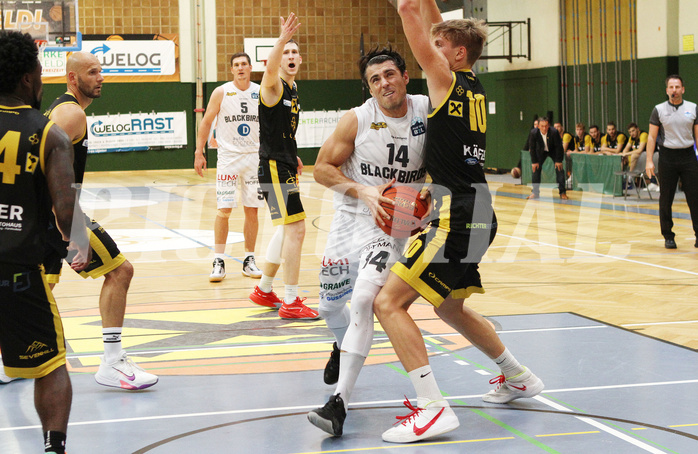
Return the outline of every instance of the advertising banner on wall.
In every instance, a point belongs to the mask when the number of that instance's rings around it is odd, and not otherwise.
[[[168,149],[184,148],[187,144],[187,129],[185,112],[165,112],[157,113],[149,113],[102,115],[87,116],[88,130],[88,153],[118,152],[155,149],[163,148]]]
[[[147,41],[135,40],[83,41],[82,50],[94,54],[98,59],[102,67],[102,74],[120,76],[147,75],[171,75],[175,73],[175,42],[167,40],[153,40]]]
[[[348,111],[345,110],[334,110],[330,111],[300,111],[299,125],[296,136],[296,140],[298,148],[314,148],[321,147],[324,142],[332,133],[335,129],[338,122],[342,115]]]

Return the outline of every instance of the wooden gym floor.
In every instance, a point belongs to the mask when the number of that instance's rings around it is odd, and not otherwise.
[[[560,202],[555,189],[543,189],[539,201],[525,200],[531,190],[506,176],[489,176],[500,229],[480,268],[487,294],[473,296],[467,303],[491,319],[509,348],[547,384],[540,398],[503,405],[484,404],[478,397],[490,388],[488,381],[496,374],[492,363],[436,318],[427,303],[418,300],[411,311],[423,330],[438,381],[462,420],[460,429],[427,443],[399,447],[381,442],[380,435],[403,411],[403,394],[414,398],[412,388],[378,323],[371,355],[360,377],[342,439],[333,439],[307,422],[305,412],[324,403],[334,389],[321,381],[333,337],[323,322],[288,322],[246,300],[256,281],[240,275],[242,210],[233,210],[225,281],[209,284],[215,210],[214,169],[202,180],[191,170],[89,173],[83,193],[83,208],[106,228],[135,267],[124,334],[124,345],[138,363],[162,378],[152,389],[134,393],[101,387],[93,379],[102,349],[97,301],[102,281],[84,280],[65,267],[55,295],[65,323],[74,396],[68,440],[69,453],[251,452],[260,453],[360,452],[614,452],[698,453],[698,356],[698,316],[697,293],[698,254],[685,201],[679,196],[674,205],[678,250],[664,250],[657,217],[657,200],[613,197],[569,191],[570,201]],[[307,214],[300,289],[310,306],[317,307],[319,265],[333,212],[332,193],[314,182],[309,167],[300,179]],[[0,453],[41,452],[40,430],[32,402],[32,383],[26,379],[0,387]],[[259,215],[258,263],[262,263],[273,229],[265,208]]]

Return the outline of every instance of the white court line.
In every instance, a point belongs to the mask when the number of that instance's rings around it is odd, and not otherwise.
[[[583,422],[599,429],[609,434],[634,445],[648,452],[655,454],[665,454],[665,451],[658,449],[630,436],[610,427],[607,426],[601,422],[591,418],[578,416],[574,417]],[[542,403],[560,411],[571,412],[571,410],[546,398],[539,396],[534,397],[534,399]]]
[[[687,321],[681,321],[659,322],[638,323],[630,324],[623,324],[619,326],[623,327],[644,326],[672,325],[681,324],[689,324],[698,323],[698,320],[691,320]]]
[[[223,411],[174,414],[155,416],[145,416],[141,417],[73,422],[68,423],[71,427],[104,424],[124,423],[159,420],[217,416],[225,415],[248,414],[287,411],[285,412],[294,412],[312,409],[317,407],[318,403],[311,405],[295,406]],[[545,390],[545,393],[551,393],[585,391],[605,389],[676,385],[698,383],[698,379],[689,380],[658,382],[590,387],[586,388],[574,388],[550,390]],[[401,404],[403,399],[391,400],[371,401],[350,403],[348,407],[371,406],[390,404]],[[41,424],[28,426],[8,427],[0,428],[0,432],[12,432],[16,431],[41,428]],[[451,396],[445,398],[449,400],[480,399],[483,394],[475,394],[471,395]],[[561,407],[567,412],[572,411],[565,407]],[[539,400],[545,398],[539,397],[534,397]],[[498,407],[490,407],[495,409]]]
[[[525,238],[517,237],[504,234],[499,235],[509,238],[531,243],[560,249],[569,251],[582,253],[598,257],[612,259],[661,269],[683,273],[695,276],[698,276],[698,272],[694,272],[686,270],[659,265],[652,263],[616,256],[583,250],[581,249],[567,247],[549,243],[546,243]]]
[[[230,349],[238,349],[259,348],[273,346],[286,345],[297,346],[323,344],[330,345],[331,341],[306,341],[304,342],[282,342],[275,344],[270,344],[266,343],[242,345],[237,344],[178,349],[156,350],[145,350],[129,349],[129,353],[133,356],[138,355],[144,355],[173,353]],[[559,328],[549,328],[518,330],[507,330],[497,332],[500,334],[530,332],[560,331],[585,329],[608,328],[608,326],[602,325],[597,326],[590,326]],[[87,354],[67,353],[67,359],[82,358],[101,357],[103,353]],[[461,336],[461,333],[448,333],[444,334],[429,334],[424,336],[425,338]],[[389,340],[387,336],[381,337],[374,337],[373,342],[384,342]],[[453,352],[445,352],[449,354]]]

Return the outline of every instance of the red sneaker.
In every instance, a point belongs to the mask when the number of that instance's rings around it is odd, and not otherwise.
[[[320,318],[319,313],[303,304],[306,298],[295,297],[297,298],[290,304],[283,303],[279,310],[279,314],[280,318],[284,319],[307,320],[315,320]]]
[[[277,309],[281,307],[283,303],[277,296],[273,291],[267,293],[260,290],[258,286],[255,286],[254,291],[248,296],[249,301],[262,306]]]

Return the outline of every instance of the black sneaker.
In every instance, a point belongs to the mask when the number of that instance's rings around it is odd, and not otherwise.
[[[340,365],[340,351],[338,347],[336,341],[333,345],[333,350],[324,370],[324,382],[329,385],[335,384],[338,382]]]
[[[665,239],[665,248],[668,249],[676,249],[677,247],[676,243],[674,239]]]
[[[343,432],[343,426],[346,416],[346,412],[343,400],[338,393],[330,397],[327,403],[321,408],[314,409],[308,413],[308,419],[313,425],[334,436],[342,436]]]

